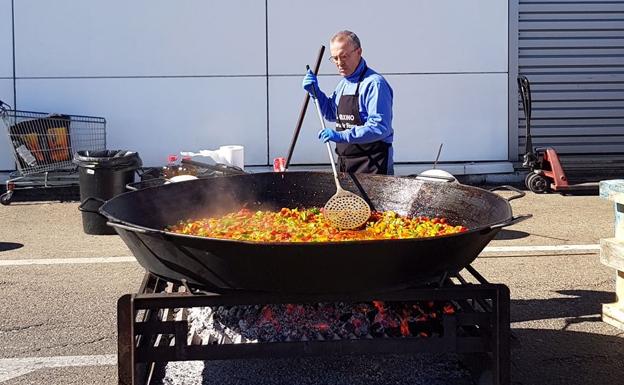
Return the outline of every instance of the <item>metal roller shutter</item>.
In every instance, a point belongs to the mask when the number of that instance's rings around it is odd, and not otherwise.
[[[554,0],[542,1],[528,0],[519,2],[519,12],[518,71],[530,80],[533,100],[532,121],[533,145],[538,146],[553,146],[561,156],[565,167],[588,169],[611,165],[619,168],[624,162],[624,1],[572,0]],[[518,127],[520,156],[525,152],[525,120],[519,103]]]

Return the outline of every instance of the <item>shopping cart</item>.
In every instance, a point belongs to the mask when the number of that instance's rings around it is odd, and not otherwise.
[[[17,170],[9,175],[6,185],[6,192],[0,196],[0,203],[7,206],[10,202],[14,191],[22,189],[62,187],[78,185],[78,173],[77,168],[72,161],[74,152],[84,150],[106,150],[106,119],[99,117],[59,114],[52,114],[37,112],[13,110],[10,106],[0,101],[0,117],[6,126],[16,165]]]

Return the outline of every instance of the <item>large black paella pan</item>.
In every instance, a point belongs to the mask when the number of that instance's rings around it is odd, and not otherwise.
[[[342,176],[341,182],[344,188],[361,195],[378,211],[392,210],[405,215],[443,216],[452,223],[466,226],[470,231],[434,238],[314,243],[259,243],[198,237],[165,232],[164,228],[181,220],[224,214],[245,207],[253,210],[321,206],[336,192],[332,174],[319,172],[287,172],[250,174],[190,181],[149,188],[120,195],[105,203],[100,209],[131,250],[141,265],[153,273],[174,281],[186,280],[191,285],[213,291],[245,290],[299,293],[337,293],[390,290],[439,279],[446,273],[457,272],[473,261],[500,229],[528,216],[514,217],[508,200],[490,191],[455,183],[444,183],[397,177],[373,175]]]

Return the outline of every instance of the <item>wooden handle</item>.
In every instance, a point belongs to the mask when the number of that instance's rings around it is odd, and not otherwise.
[[[306,92],[302,106],[299,115],[293,135],[289,148],[286,160],[285,168],[288,169],[292,156],[293,151],[296,144],[301,127],[307,110],[310,97],[309,93]],[[317,56],[317,60],[314,69],[314,74],[318,74],[320,67],[322,58],[326,47],[322,45]]]

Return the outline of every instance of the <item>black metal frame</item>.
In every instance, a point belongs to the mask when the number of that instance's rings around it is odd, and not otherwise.
[[[402,353],[433,353],[452,352],[468,354],[488,354],[493,385],[506,385],[510,384],[510,339],[509,290],[505,285],[488,283],[473,267],[469,266],[465,269],[479,283],[469,283],[459,274],[452,279],[448,279],[439,287],[419,287],[387,293],[365,294],[309,294],[231,293],[222,295],[206,293],[197,294],[183,293],[162,293],[166,285],[173,285],[146,272],[139,294],[126,294],[118,300],[118,374],[119,384],[126,385],[148,384],[156,363],[173,361],[200,360],[246,359],[250,358],[308,356],[333,354]],[[424,338],[398,338],[292,342],[215,345],[187,345],[188,325],[187,320],[175,321],[168,317],[163,320],[159,315],[160,310],[225,305],[238,305],[348,301],[356,302],[373,300],[396,301],[436,300],[443,301],[453,301],[461,311],[443,317],[443,336]],[[155,343],[157,337],[161,343]]]

